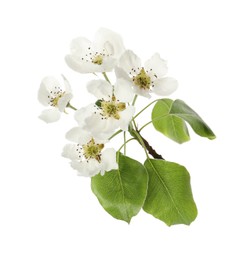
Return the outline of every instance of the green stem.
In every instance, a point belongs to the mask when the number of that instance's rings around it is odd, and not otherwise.
[[[146,110],[149,106],[158,101],[158,100],[159,99],[155,100],[150,103],[140,111],[133,117],[133,119],[137,118],[144,110]]]
[[[70,108],[76,111],[78,109],[76,108],[69,103],[71,102],[69,102],[66,107]]]
[[[137,130],[137,126],[135,120],[133,118],[132,120],[135,130]]]
[[[135,95],[132,103],[132,106],[134,106],[137,99],[138,95]]]
[[[124,131],[123,135],[124,133],[124,155],[126,155],[126,132]]]
[[[139,130],[137,131],[142,132],[140,131],[148,125],[155,121],[160,120],[158,119],[164,118],[170,116],[170,114],[168,114],[161,116],[157,117],[152,120],[148,122],[139,129]]]
[[[148,125],[152,123],[152,120],[150,121],[144,125],[139,129],[139,131],[140,133],[142,129],[143,131],[143,127],[144,128]]]
[[[131,123],[129,127],[129,131],[132,136],[137,140],[144,149],[148,159],[149,159],[149,157],[148,152],[153,158],[157,159],[161,159],[164,160],[164,159],[161,155],[156,152],[154,148],[150,145],[146,139],[142,137],[142,136],[138,130],[133,128],[132,123]]]
[[[118,150],[119,153],[121,149],[129,142],[133,140],[136,140],[136,138],[131,138],[127,140]]]
[[[106,73],[104,72],[102,72],[102,74],[107,82],[111,84],[111,83]]]
[[[110,140],[117,135],[122,132],[122,130],[118,130],[118,131],[114,133],[111,137],[108,138],[108,140]]]
[[[143,140],[141,137],[141,135],[137,132],[138,131],[133,129],[133,136],[135,136],[137,140],[141,145],[144,149],[147,159],[150,159],[148,154],[147,149]]]

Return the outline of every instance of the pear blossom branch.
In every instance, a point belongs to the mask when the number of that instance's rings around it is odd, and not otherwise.
[[[139,131],[137,129],[135,130],[136,129],[131,129],[130,132],[132,136],[134,136],[141,145],[145,150],[145,152],[148,151],[148,152],[153,158],[158,159],[164,160],[165,159],[161,156],[163,155],[158,154],[156,151],[149,143],[145,138],[143,138]],[[148,158],[148,154],[146,152],[146,154]]]
[[[154,148],[150,145],[146,139],[142,137],[142,136],[139,132],[138,130],[138,132],[142,139],[146,148],[149,153],[153,158],[158,159],[164,160],[165,159],[161,156],[163,155],[158,154]]]

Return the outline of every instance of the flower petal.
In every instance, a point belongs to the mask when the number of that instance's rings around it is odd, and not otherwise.
[[[71,164],[72,168],[78,171],[79,174],[77,175],[87,177],[91,177],[98,174],[99,173],[101,169],[101,165],[96,160],[92,159],[91,158],[88,162],[86,161],[78,162],[80,161],[72,161]]]
[[[133,90],[135,94],[148,98],[149,98],[151,97],[150,92],[150,90],[146,89],[140,88],[137,86],[133,86]]]
[[[47,109],[43,111],[42,112],[40,116],[39,117],[39,118],[47,123],[50,123],[58,121],[60,119],[61,115],[60,111],[56,108],[51,108],[53,109]]]
[[[109,98],[110,95],[111,97],[113,90],[113,88],[111,84],[104,80],[91,80],[87,85],[87,90],[95,96],[96,98],[101,99],[105,99]]]
[[[133,106],[128,106],[124,111],[120,112],[120,115],[121,117],[119,121],[119,125],[122,130],[126,131],[128,130],[128,126],[135,112],[135,107]]]
[[[164,78],[158,79],[154,81],[154,83],[153,92],[158,95],[161,95],[166,96],[171,94],[177,89],[178,85],[178,83],[176,79],[170,77],[166,77]]]
[[[92,42],[91,42],[87,39],[83,37],[79,37],[72,40],[70,48],[71,49],[71,53],[65,57],[65,60],[68,66],[74,70],[81,73],[98,72],[100,68],[100,66],[96,64],[95,64],[90,61],[89,52],[95,52],[95,48]]]
[[[71,129],[66,133],[66,139],[68,139],[68,140],[76,143],[81,145],[86,143],[90,141],[92,137],[92,135],[90,133],[79,127],[75,127]]]
[[[111,148],[109,148],[103,151],[101,158],[101,175],[104,175],[105,172],[113,169],[117,169],[118,167],[118,165],[116,161],[116,153],[115,149]]]
[[[48,96],[50,95],[50,91],[54,90],[56,88],[54,87],[59,87],[61,86],[60,83],[55,77],[51,76],[48,76],[42,79],[38,93],[38,98],[39,102],[45,106],[47,106],[50,104],[48,103],[49,99]]]
[[[118,101],[119,100],[121,102],[130,102],[132,101],[134,96],[134,92],[132,88],[132,86],[129,81],[128,81],[124,79],[120,78],[121,79],[117,79],[117,80],[114,87],[114,94]]]
[[[57,105],[60,112],[64,112],[65,109],[68,104],[72,98],[74,96],[70,93],[65,93],[59,100]]]
[[[94,105],[96,104],[91,104],[87,106],[80,109],[76,111],[74,116],[76,121],[77,121],[80,127],[83,127],[87,124],[85,122],[86,118],[87,118],[93,115],[97,110],[96,106]]]
[[[101,118],[103,117],[98,114],[93,114],[93,115],[87,118],[86,118],[85,122],[86,122],[85,128],[92,133],[94,137],[101,139],[108,138],[111,136],[115,129],[119,127],[119,120],[112,118],[103,119]]]
[[[66,144],[63,149],[62,155],[63,157],[68,158],[72,160],[77,160],[79,159],[78,155],[79,156],[78,150],[77,152],[78,146],[75,144]]]
[[[126,80],[132,84],[131,81],[132,81],[131,79],[125,71],[125,70],[117,66],[115,66],[114,71],[115,69],[115,74],[117,78],[122,78]]]
[[[75,71],[81,73],[90,73],[99,72],[103,72],[103,66],[95,64],[91,62],[82,61],[80,58],[75,57],[71,55],[67,55],[65,58],[65,60],[68,66]]]
[[[124,46],[123,41],[120,35],[112,31],[105,28],[101,28],[96,32],[95,37],[95,44],[98,48],[102,50],[105,48],[105,49],[109,55],[110,54],[113,55],[114,58],[118,58],[125,50]]]
[[[71,55],[75,57],[77,59],[81,59],[86,57],[84,56],[88,53],[89,49],[89,48],[93,48],[93,43],[87,39],[83,37],[80,37],[73,39],[70,46]]]
[[[128,50],[123,53],[124,54],[120,57],[119,62],[119,67],[120,67],[125,70],[128,74],[130,73],[133,75],[137,74],[137,73],[141,67],[141,61],[139,57],[132,51],[130,50]],[[134,71],[135,69],[136,71],[136,72]]]
[[[69,82],[63,74],[61,74],[62,77],[64,81],[65,91],[67,93],[72,92],[71,87]]]
[[[158,78],[162,77],[167,74],[168,69],[167,66],[166,61],[162,59],[158,53],[155,53],[150,59],[145,62],[145,70],[148,71],[149,77],[150,75],[153,79],[155,74]]]
[[[115,58],[111,57],[104,57],[103,62],[101,65],[96,65],[100,67],[100,69],[103,69],[99,71],[101,72],[107,72],[112,71],[112,70],[115,66],[117,64],[117,60]]]

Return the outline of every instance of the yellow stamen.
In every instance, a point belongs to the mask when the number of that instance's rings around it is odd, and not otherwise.
[[[83,151],[84,155],[87,160],[90,159],[96,159],[99,163],[101,160],[101,151],[104,147],[104,144],[96,144],[93,138],[85,145],[83,145]]]
[[[151,85],[151,79],[147,74],[144,69],[143,67],[140,71],[140,72],[137,76],[133,77],[133,81],[135,85],[142,89],[144,89],[149,90]]]
[[[102,55],[98,55],[94,57],[92,61],[92,63],[99,65],[101,65],[103,62],[103,56]]]
[[[114,94],[111,101],[102,101],[101,104],[101,108],[103,111],[103,115],[106,117],[112,117],[118,120],[120,117],[119,112],[125,110],[126,106],[126,104],[121,102],[118,102],[115,97]]]

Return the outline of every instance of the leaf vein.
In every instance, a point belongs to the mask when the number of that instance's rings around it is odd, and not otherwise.
[[[152,163],[151,160],[147,160],[150,162],[151,166],[156,174],[160,181],[164,187],[166,189],[164,189],[167,193],[167,194],[170,198],[175,208],[180,216],[183,220],[185,223],[186,221],[186,219],[185,218],[180,211],[177,206],[168,188],[165,183],[161,177]]]
[[[125,205],[125,210],[127,219],[130,220],[129,214],[128,211],[128,205],[125,198],[125,193],[124,188],[122,182],[121,174],[120,169],[118,169],[118,173],[119,183],[121,187],[122,195],[123,204]],[[118,156],[118,163],[119,165],[119,160],[120,156]]]

